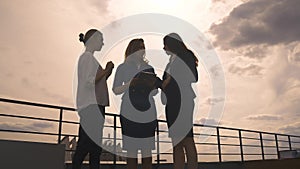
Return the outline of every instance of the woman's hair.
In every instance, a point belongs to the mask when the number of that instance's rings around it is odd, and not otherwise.
[[[168,47],[169,51],[175,54],[184,60],[186,59],[181,57],[185,57],[185,55],[189,55],[192,54],[194,58],[197,67],[198,65],[198,61],[197,57],[193,54],[193,52],[188,49],[184,43],[181,37],[176,33],[170,33],[163,38],[164,44],[165,45]]]
[[[125,59],[129,56],[136,52],[140,50],[144,50],[146,48],[142,48],[141,45],[144,45],[144,40],[140,38],[141,39],[134,39],[130,41],[126,49],[125,54]]]
[[[79,35],[79,41],[84,43],[85,45],[86,43],[89,39],[90,38],[94,35],[94,33],[98,32],[99,33],[102,35],[103,34],[99,31],[95,29],[92,29],[88,30],[85,34],[81,33]]]

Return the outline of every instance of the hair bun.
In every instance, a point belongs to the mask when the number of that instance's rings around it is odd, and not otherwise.
[[[84,34],[82,33],[80,33],[79,36],[79,41],[81,42],[85,42],[84,38]]]

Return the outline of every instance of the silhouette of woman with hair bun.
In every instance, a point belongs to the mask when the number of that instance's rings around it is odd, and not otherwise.
[[[85,156],[89,153],[89,165],[90,169],[99,169],[100,165],[100,156],[103,149],[99,146],[102,141],[102,132],[104,123],[105,113],[105,106],[109,106],[109,101],[107,85],[106,79],[111,75],[114,65],[111,61],[107,63],[105,69],[103,69],[94,56],[94,51],[100,51],[104,45],[103,40],[103,36],[101,32],[95,29],[91,29],[85,33],[87,34],[80,34],[79,37],[80,42],[83,42],[85,47],[86,47],[84,53],[79,57],[77,70],[78,82],[76,97],[76,107],[80,118],[79,137],[78,142],[75,153],[73,157],[72,164],[72,169],[80,169]]]

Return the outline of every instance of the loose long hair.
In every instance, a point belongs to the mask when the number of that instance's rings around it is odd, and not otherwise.
[[[144,46],[144,40],[140,38],[138,39],[134,39],[130,41],[126,49],[125,54],[125,61],[127,57],[141,50],[145,50],[145,48],[143,47],[144,48],[140,47],[143,45]],[[143,60],[143,61],[147,63],[147,61],[144,57]]]
[[[184,43],[181,37],[176,33],[170,33],[163,38],[164,44],[165,45],[169,48],[170,52],[174,53],[175,54],[183,60],[185,60],[184,56],[185,57],[189,56],[191,54],[193,55],[196,66],[198,66],[198,59],[191,50],[188,49]]]

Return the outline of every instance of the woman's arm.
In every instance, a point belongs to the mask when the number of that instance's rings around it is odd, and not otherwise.
[[[126,82],[128,83],[122,84],[123,85],[113,87],[113,89],[112,89],[115,94],[118,95],[123,93],[129,88],[130,82]]]
[[[124,81],[124,70],[122,69],[122,65],[121,65],[117,68],[113,84],[112,92],[113,90],[114,94],[118,95],[123,93],[129,88],[130,82],[130,81],[126,83]]]
[[[107,80],[108,78],[111,74],[114,67],[114,64],[110,61],[111,62],[107,62],[106,67],[103,71],[100,67],[100,66],[99,64],[99,68],[98,68],[95,80],[95,83],[98,83],[101,79],[105,77]]]

